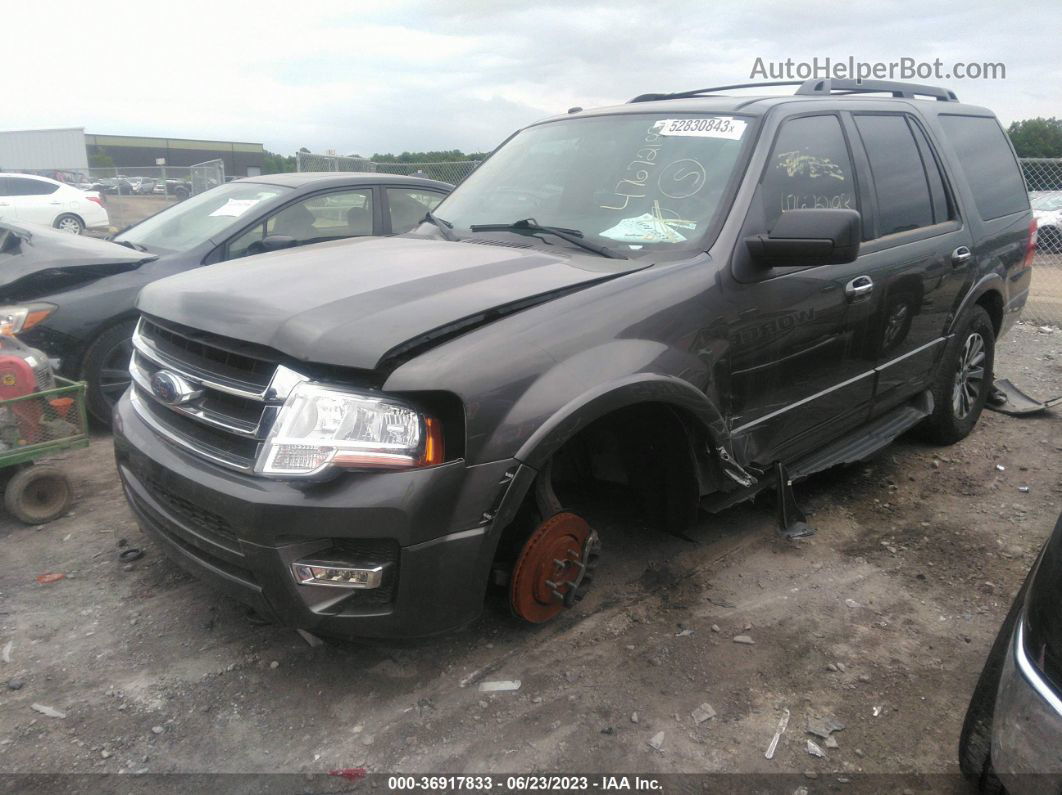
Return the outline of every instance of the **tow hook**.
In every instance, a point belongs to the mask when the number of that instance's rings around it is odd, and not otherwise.
[[[582,517],[570,512],[560,512],[542,522],[529,537],[517,559],[510,582],[510,606],[515,615],[531,623],[544,623],[583,598],[591,582],[599,558],[601,545],[597,534]]]

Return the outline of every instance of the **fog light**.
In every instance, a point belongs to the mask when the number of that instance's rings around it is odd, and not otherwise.
[[[298,561],[292,564],[293,576],[300,585],[314,585],[360,589],[374,589],[381,585],[384,569],[384,565],[345,565],[332,562],[312,561]]]

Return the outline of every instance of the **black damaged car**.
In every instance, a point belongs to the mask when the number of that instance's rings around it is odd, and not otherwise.
[[[912,427],[943,445],[961,440],[975,427],[992,383],[994,342],[1015,323],[1029,289],[1036,230],[1017,160],[994,114],[933,86],[821,80],[804,83],[790,96],[748,96],[717,89],[641,96],[622,106],[572,112],[517,131],[410,233],[393,238],[346,241],[262,255],[251,282],[238,262],[151,283],[140,295],[130,389],[115,408],[115,456],[126,496],[144,529],[174,560],[278,622],[334,636],[417,636],[453,630],[478,616],[489,584],[504,588],[514,614],[543,623],[580,599],[607,544],[579,499],[589,479],[622,483],[639,501],[651,525],[674,530],[769,488],[779,493],[779,528],[789,536],[808,533],[789,484],[836,464],[866,457]]]
[[[83,237],[74,242],[57,241],[45,232],[22,227],[18,235],[34,237],[17,254],[20,272],[27,277],[37,261],[39,274],[13,285],[6,265],[0,268],[0,314],[26,315],[30,306],[39,306],[21,337],[29,344],[48,353],[65,377],[87,381],[86,402],[90,414],[102,424],[109,424],[114,404],[130,383],[128,364],[136,319],[135,300],[142,286],[177,273],[268,251],[351,237],[393,234],[410,230],[452,189],[450,184],[423,178],[374,173],[306,172],[245,178],[208,190],[143,220],[114,236],[114,245]],[[93,259],[98,265],[133,262],[134,267],[65,267]],[[57,268],[63,270],[63,278],[53,278]]]

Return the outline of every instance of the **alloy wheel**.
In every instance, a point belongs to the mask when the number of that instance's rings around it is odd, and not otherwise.
[[[969,415],[982,392],[985,373],[984,363],[986,358],[985,341],[980,333],[974,331],[967,338],[963,346],[955,378],[952,400],[954,414],[959,419],[964,419]]]

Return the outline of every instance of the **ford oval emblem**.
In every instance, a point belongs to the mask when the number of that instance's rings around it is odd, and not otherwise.
[[[151,375],[150,384],[153,395],[162,403],[173,406],[180,405],[201,396],[202,390],[197,388],[175,373],[165,370],[160,370]]]

